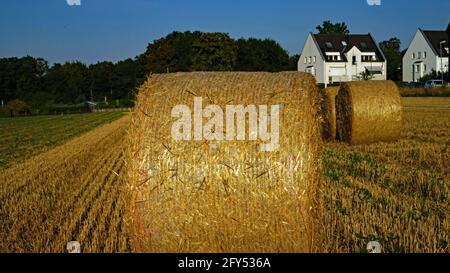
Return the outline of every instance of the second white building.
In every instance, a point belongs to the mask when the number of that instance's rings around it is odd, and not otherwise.
[[[417,82],[424,76],[431,73],[433,71],[448,73],[448,59],[449,53],[448,34],[443,30],[438,31],[432,30],[423,30],[419,28],[416,33],[403,58],[403,82]]]

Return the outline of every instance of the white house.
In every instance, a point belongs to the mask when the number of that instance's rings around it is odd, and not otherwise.
[[[403,82],[417,82],[422,77],[430,73],[434,70],[437,72],[448,72],[448,61],[449,51],[448,36],[446,31],[435,31],[423,30],[419,28],[416,33],[403,58]]]
[[[370,33],[365,35],[324,34],[316,34],[310,33],[307,38],[298,63],[298,71],[307,72],[314,75],[318,83],[327,84],[337,82],[360,80],[363,73],[370,75],[372,80],[386,80],[386,59],[378,44]]]

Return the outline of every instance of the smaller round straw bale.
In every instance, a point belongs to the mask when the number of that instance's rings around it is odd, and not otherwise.
[[[395,83],[391,81],[361,81],[357,82],[350,82],[342,84],[336,99],[337,133],[339,139],[353,145],[362,144],[368,144],[378,142],[386,142],[398,140],[401,136],[402,114],[402,109],[399,90]]]

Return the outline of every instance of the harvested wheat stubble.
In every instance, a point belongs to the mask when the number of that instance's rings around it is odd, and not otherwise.
[[[378,142],[385,142],[398,140],[401,136],[402,118],[402,108],[399,90],[395,83],[391,81],[362,81],[358,82],[353,82],[343,83],[336,98],[337,132],[339,139],[353,145],[362,144],[368,144]]]
[[[324,119],[322,128],[323,138],[325,140],[332,141],[336,139],[336,114],[335,99],[339,91],[339,87],[328,87],[322,91],[323,97],[323,119]]]
[[[0,171],[0,252],[39,253],[66,252],[66,243],[73,240],[80,242],[82,252],[125,252],[130,250],[127,223],[123,220],[129,199],[125,180],[126,174],[123,153],[126,134],[130,120],[128,116],[104,125],[71,140],[46,152],[34,156],[21,163]]]
[[[312,244],[311,221],[308,217],[314,186],[319,176],[321,138],[318,118],[319,100],[314,79],[311,75],[296,72],[272,73],[197,72],[154,75],[140,88],[136,106],[132,116],[132,124],[129,136],[130,158],[129,170],[133,200],[131,226],[134,249],[140,252],[286,252],[309,251]],[[193,108],[194,97],[203,97],[203,107],[213,104],[225,109],[227,105],[269,105],[282,105],[280,112],[280,145],[278,150],[271,152],[260,152],[261,141],[238,140],[217,142],[199,141],[174,141],[171,136],[171,127],[176,118],[171,118],[171,111],[174,106],[182,104]]]

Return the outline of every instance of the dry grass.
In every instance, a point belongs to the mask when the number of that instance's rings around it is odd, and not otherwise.
[[[318,232],[318,250],[329,252],[355,252],[364,251],[368,240],[379,240],[385,252],[450,252],[450,98],[406,98],[402,100],[404,111],[404,123],[402,135],[403,139],[395,143],[383,143],[360,146],[348,146],[344,144],[329,144],[323,154],[324,173],[327,180],[320,185],[319,190],[320,202],[318,206],[318,220],[316,228]]]
[[[400,92],[402,97],[450,97],[450,87],[434,88],[427,89],[423,88],[407,88],[403,87],[405,88],[400,88]]]
[[[137,251],[152,252],[293,252],[310,250],[311,230],[308,220],[308,195],[314,195],[309,184],[317,180],[320,138],[318,121],[314,117],[318,99],[313,78],[306,73],[202,73],[153,75],[141,88],[133,119],[130,137],[131,144],[129,154],[133,158],[130,171],[134,195],[133,220],[133,242]],[[215,104],[225,110],[225,105],[269,105],[282,104],[280,149],[275,152],[259,152],[260,141],[227,141],[214,143],[203,141],[174,141],[171,137],[171,108],[179,104],[186,104],[192,108],[194,95],[204,97],[204,105]]]
[[[127,229],[123,219],[127,205],[126,183],[123,179],[124,161],[123,155],[124,139],[129,122],[129,116],[89,132],[49,151],[35,156],[0,173],[0,252],[65,252],[66,242],[73,240],[80,241],[83,252],[122,252],[130,250]]]

